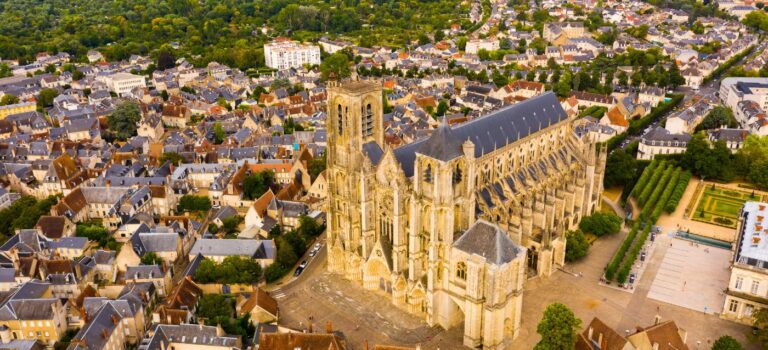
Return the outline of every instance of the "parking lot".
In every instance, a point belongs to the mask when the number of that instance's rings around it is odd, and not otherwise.
[[[680,239],[673,238],[668,241],[670,245],[668,248],[648,294],[649,298],[697,311],[713,314],[717,314],[722,311],[724,300],[723,289],[727,286],[730,275],[729,264],[731,252],[725,249],[717,248]]]

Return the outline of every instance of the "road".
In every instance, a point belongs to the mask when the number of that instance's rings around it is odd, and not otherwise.
[[[727,76],[724,72],[717,78],[700,86],[699,90],[694,90],[686,86],[678,87],[675,92],[684,94],[685,96],[681,105],[685,106],[691,103],[692,99],[709,98],[717,101],[721,80]],[[657,127],[663,124],[668,117],[679,112],[680,107],[678,106],[654,122],[639,135],[629,135],[622,144],[621,148],[626,148],[631,142],[636,140]],[[753,51],[753,54],[761,52],[768,47],[768,43],[759,43]],[[748,55],[735,63],[734,66],[742,64],[745,60],[750,59],[753,55]]]

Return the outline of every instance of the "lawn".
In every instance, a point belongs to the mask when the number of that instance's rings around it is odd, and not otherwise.
[[[762,195],[751,192],[741,191],[732,189],[714,188],[707,184],[699,200],[693,215],[694,220],[705,222],[722,226],[731,227],[735,228],[738,220],[739,213],[743,205],[746,201],[753,200],[758,201],[763,200]]]

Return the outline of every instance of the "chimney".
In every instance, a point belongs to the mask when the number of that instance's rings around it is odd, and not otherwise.
[[[326,324],[326,333],[330,334],[333,333],[332,321],[328,321]]]
[[[105,328],[103,331],[102,329],[102,336],[104,339],[108,339],[108,334]]]
[[[588,334],[587,338],[590,340],[594,339],[593,338],[593,331],[594,331],[593,327],[590,327],[588,330]]]
[[[654,325],[659,325],[657,324],[661,323],[661,316],[657,314],[656,314],[654,318]]]
[[[115,317],[114,313],[111,317],[113,324],[116,325],[118,324],[118,319],[116,315]]]
[[[309,320],[308,321],[308,333],[313,333],[313,324],[311,319]]]
[[[109,188],[111,184],[111,182],[108,178],[106,181],[105,179],[105,187]]]

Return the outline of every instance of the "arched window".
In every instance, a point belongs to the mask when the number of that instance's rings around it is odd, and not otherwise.
[[[370,103],[366,105],[363,111],[363,117],[361,121],[362,123],[362,128],[361,128],[363,136],[369,136],[373,134],[373,116],[372,107]]]
[[[467,267],[465,263],[463,262],[459,262],[456,266],[456,277],[463,281],[466,281],[467,273]]]
[[[456,184],[460,183],[462,179],[462,172],[460,167],[457,163],[455,170],[453,174],[453,183]]]
[[[341,104],[338,105],[337,117],[338,131],[339,135],[342,135],[343,133],[343,120],[344,122],[342,108]]]
[[[432,181],[432,169],[430,164],[428,164],[424,172],[424,182],[429,183],[433,182]]]

